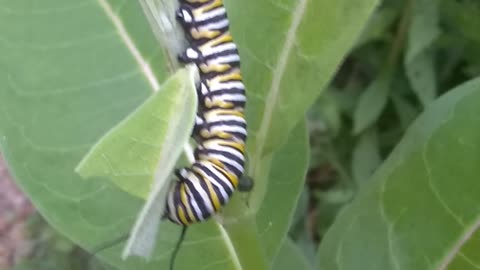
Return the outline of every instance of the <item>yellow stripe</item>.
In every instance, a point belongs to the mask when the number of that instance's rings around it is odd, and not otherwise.
[[[229,109],[234,107],[234,104],[230,102],[226,102],[221,100],[212,101],[211,99],[205,99],[205,104],[207,108],[211,108],[215,106],[226,109]]]
[[[210,65],[202,64],[201,63],[200,68],[203,73],[214,72],[224,72],[231,68],[231,66],[227,64],[212,64]]]
[[[208,113],[207,118],[212,117],[210,114],[213,114],[213,117],[223,116],[226,115],[232,115],[237,116],[243,118],[245,118],[243,112],[235,109],[228,109],[221,108],[217,109],[214,109],[207,112]]]
[[[207,148],[214,148],[218,146],[230,147],[235,149],[239,151],[243,154],[244,154],[245,148],[245,143],[242,141],[233,141],[229,140],[213,139],[215,140],[210,140],[206,141],[205,146]]]
[[[197,29],[193,28],[190,32],[191,36],[195,39],[199,39],[204,38],[212,39],[220,35],[222,33],[219,31],[198,31]]]
[[[182,208],[183,207],[178,206],[177,209],[177,214],[179,218],[183,225],[184,224],[189,224],[188,220],[186,219],[185,214]]]
[[[218,196],[213,188],[212,183],[208,180],[209,178],[209,176],[204,173],[204,171],[197,168],[194,168],[195,171],[202,175],[202,179],[206,184],[208,188],[208,192],[210,197],[210,199],[214,206],[215,210],[216,211],[217,211],[221,208],[221,204],[219,199]]]
[[[212,162],[212,166],[216,167],[218,170],[225,174],[234,187],[237,188],[238,184],[238,179],[235,174],[231,173],[227,170],[226,171],[225,166],[222,162],[220,166]]]
[[[240,81],[242,80],[242,76],[238,69],[233,71],[233,72],[216,76],[207,82],[209,86],[210,86],[215,83],[219,83],[233,80]]]
[[[200,6],[199,8],[193,10],[193,15],[194,17],[198,17],[207,12],[219,7],[223,6],[223,1],[221,0],[216,0],[211,3],[207,5]],[[195,2],[198,3],[207,3],[205,2]],[[192,3],[191,1],[190,3]],[[193,3],[195,3],[194,1]]]
[[[233,40],[232,36],[227,32],[209,41],[203,45],[199,47],[199,50],[203,52],[207,51],[216,46],[223,44],[223,43],[232,42]]]
[[[181,194],[181,200],[185,207],[186,208],[189,219],[193,221],[196,220],[194,215],[193,214],[192,210],[188,202],[187,193],[187,189],[186,185],[181,185],[180,196]]]
[[[241,143],[237,141],[220,141],[222,142],[218,144],[222,146],[230,147],[234,148],[239,151],[243,154],[245,153],[245,145],[242,140],[242,143]]]
[[[202,129],[200,132],[200,136],[204,139],[208,139],[215,136],[220,138],[223,139],[229,139],[233,138],[233,135],[226,132],[220,131],[215,132],[211,132],[205,129]]]
[[[204,5],[206,6],[201,7],[202,13],[205,12],[207,12],[219,7],[223,6],[223,0],[216,0],[214,1],[208,5]]]

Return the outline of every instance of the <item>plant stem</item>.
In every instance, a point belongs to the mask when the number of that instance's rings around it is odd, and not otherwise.
[[[411,19],[411,15],[413,0],[407,0],[405,4],[402,12],[402,16],[398,25],[392,47],[387,58],[386,63],[386,67],[385,72],[392,74],[395,70],[403,48],[405,45],[406,36],[407,34]]]

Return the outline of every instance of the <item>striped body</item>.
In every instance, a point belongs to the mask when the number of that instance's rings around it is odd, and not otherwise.
[[[166,215],[171,221],[183,225],[187,225],[205,220],[218,211],[226,204],[239,184],[240,179],[244,173],[245,159],[245,144],[247,137],[247,126],[243,112],[246,103],[245,90],[240,71],[240,59],[237,47],[230,34],[228,18],[222,0],[180,0],[180,6],[177,16],[186,33],[190,46],[179,58],[183,63],[196,63],[200,72],[200,81],[197,87],[199,105],[193,135],[198,144],[195,153],[195,161],[190,168],[184,168],[177,171],[178,182],[173,185],[168,195]]]

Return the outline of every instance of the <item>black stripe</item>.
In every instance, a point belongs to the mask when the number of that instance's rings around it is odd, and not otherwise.
[[[196,221],[198,221],[202,220],[198,213],[196,211],[194,207],[192,202],[191,195],[193,196],[193,194],[192,194],[190,189],[187,184],[186,187],[188,189],[187,196],[187,201],[194,216]]]
[[[201,213],[198,213],[197,217],[198,216],[202,216],[201,220],[202,219],[204,219],[211,215],[211,214],[206,206],[204,201],[203,198],[199,192],[195,187],[193,184],[194,179],[187,179],[189,180],[185,182],[190,189],[190,191],[193,196],[193,197],[197,203],[199,210],[200,208]],[[193,170],[189,169],[190,172],[193,172],[191,171]],[[195,165],[196,164],[192,165],[195,166]]]
[[[228,65],[230,67],[226,70],[221,72],[213,71],[207,72],[203,72],[200,68],[200,66],[202,63],[209,67],[208,63],[203,63],[203,62],[198,65],[201,76],[202,81],[206,84],[207,88],[209,88],[207,81],[211,81],[213,79],[218,76],[223,76],[235,73],[239,73],[239,65],[235,66],[227,63],[224,65]],[[231,79],[223,82],[233,82],[235,81],[244,83],[243,82],[243,81],[238,79]]]
[[[234,154],[231,153],[231,152],[225,151],[209,148],[203,147],[205,148],[199,149],[198,150],[198,154],[202,155],[201,154],[209,156],[212,154],[216,154],[218,155],[225,156],[227,159],[235,161],[240,165],[243,167],[244,165],[244,161]],[[232,149],[231,151],[235,151],[242,155],[241,151],[233,147],[227,146],[223,146]]]
[[[203,165],[202,164],[198,164],[199,168],[200,166],[203,172],[204,172],[210,177],[216,180],[220,184],[227,195],[230,196],[233,194],[234,188],[230,188],[229,185],[224,182],[225,181],[217,177],[214,172],[213,172]],[[230,182],[231,186],[234,187],[233,183],[231,183],[227,175],[225,174],[221,171],[217,169],[216,169],[216,165],[212,164],[212,167],[215,168],[218,173],[222,175],[225,179]],[[218,196],[223,198],[220,193]]]
[[[214,91],[211,91],[204,95],[206,97],[214,97],[212,96],[227,94],[236,95],[240,94],[241,95],[245,95],[245,90],[240,88],[227,88],[223,89]]]
[[[203,177],[200,173],[194,171],[194,174],[202,180],[200,183],[202,187],[208,195],[210,200],[210,202],[215,209],[215,206],[213,196],[211,192],[207,183],[207,181],[211,183],[210,177],[211,177],[208,173],[207,168],[205,168],[198,163],[194,166],[208,176],[206,177],[208,178]],[[221,197],[221,196],[217,187],[212,185],[213,191],[217,197]],[[223,201],[224,203],[223,196],[221,200],[220,201],[220,205],[224,205]]]
[[[208,55],[206,55],[204,51],[200,51],[204,59],[204,61],[210,61],[214,60],[219,57],[228,56],[238,56],[239,58],[239,54],[238,49],[225,49],[218,52]],[[226,42],[213,47],[210,48],[213,49],[221,45],[228,44]],[[228,43],[230,43],[232,42],[228,42]]]
[[[202,165],[199,165],[202,167],[202,171],[206,173],[207,174],[209,178],[215,179],[222,187],[222,188],[228,196],[231,196],[233,194],[234,188],[230,188],[228,184],[223,180],[219,178],[215,174],[215,173],[206,167]],[[212,162],[212,165],[214,168],[216,172],[217,172],[230,182],[228,176],[216,168],[214,164]],[[222,197],[222,199],[224,199],[222,195],[220,193],[219,197]],[[233,183],[231,186],[235,187],[234,186]]]

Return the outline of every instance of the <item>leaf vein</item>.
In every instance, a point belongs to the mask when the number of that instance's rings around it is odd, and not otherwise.
[[[132,56],[136,61],[145,77],[150,84],[152,91],[157,91],[160,89],[160,85],[153,71],[150,66],[150,63],[145,60],[136,46],[134,42],[125,28],[122,22],[118,16],[117,16],[107,0],[97,0],[100,5],[104,10],[107,16],[110,18],[123,42],[130,52]]]
[[[480,230],[480,218],[477,218],[473,224],[468,227],[466,228],[468,228],[461,237],[450,250],[446,255],[443,260],[440,264],[438,268],[438,270],[443,270],[447,269],[451,262],[455,259],[455,255],[460,254],[461,254],[460,250],[466,243],[469,240],[473,237],[474,233]]]
[[[467,227],[466,226],[460,217],[455,214],[455,213],[450,207],[444,199],[443,199],[438,190],[435,186],[433,182],[432,172],[428,162],[428,159],[426,155],[427,150],[428,146],[428,141],[422,152],[422,158],[425,168],[427,175],[428,184],[435,197],[440,204],[445,210],[460,226],[465,227]]]

